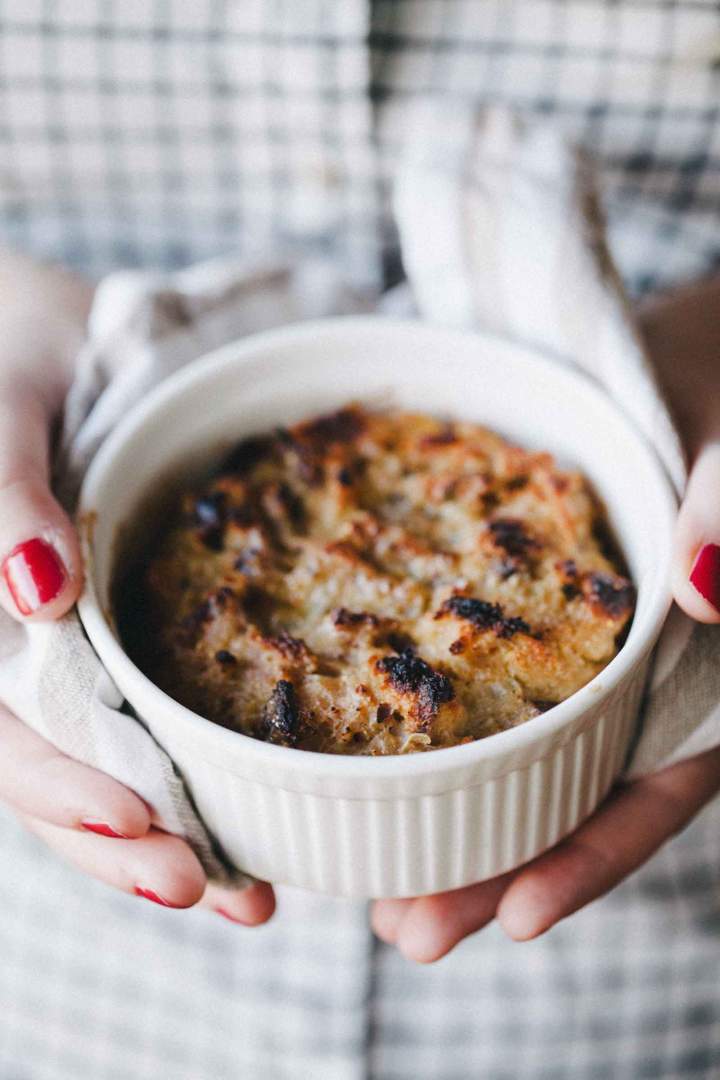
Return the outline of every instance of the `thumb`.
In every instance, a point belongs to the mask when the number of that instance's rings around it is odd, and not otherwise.
[[[68,517],[52,496],[48,486],[49,407],[40,392],[34,392],[31,385],[20,383],[4,388],[0,396],[0,604],[11,616],[22,621],[36,621],[59,618],[75,603],[82,584],[81,557],[75,531]]]
[[[720,438],[706,443],[694,463],[676,527],[673,589],[676,600],[688,615],[704,623],[720,623]]]

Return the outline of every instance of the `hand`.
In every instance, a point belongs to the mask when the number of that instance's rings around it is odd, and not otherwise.
[[[376,934],[411,959],[424,963],[440,959],[464,938],[496,918],[509,937],[518,941],[534,938],[580,908],[603,895],[639,867],[673,835],[686,826],[707,801],[720,791],[720,748],[652,775],[617,787],[594,815],[567,839],[526,866],[495,879],[465,888],[422,898],[376,901],[371,918]],[[720,279],[678,292],[666,300],[647,305],[643,313],[643,329],[661,381],[671,403],[692,467],[676,530],[673,589],[676,602],[692,617],[704,623],[720,623],[720,345]]]
[[[82,567],[77,539],[70,520],[53,498],[48,487],[49,433],[72,374],[72,362],[81,341],[92,292],[87,284],[61,270],[40,267],[18,257],[0,254],[0,426],[0,605],[21,623],[59,618],[75,603],[82,585]],[[272,888],[261,882],[241,892],[208,884],[197,857],[186,842],[151,826],[150,810],[138,795],[105,774],[71,759],[15,718],[0,704],[0,795],[30,830],[81,870],[121,890],[179,909],[199,904],[244,924],[253,925],[266,921],[275,909]]]

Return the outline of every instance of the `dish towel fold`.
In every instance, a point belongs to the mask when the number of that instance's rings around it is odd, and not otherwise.
[[[605,242],[589,164],[548,126],[526,126],[506,112],[493,109],[448,110],[441,99],[417,102],[408,112],[407,143],[396,177],[394,205],[408,283],[388,294],[375,306],[379,313],[408,314],[454,327],[479,328],[525,343],[562,363],[574,365],[602,384],[654,446],[679,493],[686,481],[682,450],[636,332]],[[56,489],[67,506],[73,505],[83,475],[98,445],[130,407],[170,373],[216,347],[249,333],[303,318],[372,310],[373,300],[342,287],[329,264],[313,260],[293,268],[249,258],[222,258],[174,273],[121,272],[109,276],[98,285],[74,384],[68,396],[56,469]],[[250,880],[227,861],[197,815],[182,780],[167,755],[129,709],[92,650],[74,611],[57,623],[22,626],[0,610],[0,701],[70,756],[101,769],[131,787],[152,806],[154,824],[188,839],[212,879],[241,885]],[[628,773],[641,775],[720,743],[720,641],[712,627],[695,626],[675,609],[663,631]]]

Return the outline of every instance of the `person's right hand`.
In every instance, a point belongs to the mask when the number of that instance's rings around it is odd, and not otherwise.
[[[57,619],[73,607],[82,587],[82,567],[78,541],[71,522],[49,490],[49,435],[72,375],[72,363],[81,340],[92,293],[88,285],[59,269],[40,267],[16,256],[0,254],[0,458],[0,604],[10,616],[21,622]],[[170,907],[185,908],[199,903],[237,922],[252,926],[266,921],[275,909],[272,887],[260,882],[241,892],[208,884],[200,863],[187,842],[151,826],[151,809],[132,791],[102,772],[69,758],[15,717],[0,702],[0,800],[13,809],[25,826],[78,868],[114,887]]]

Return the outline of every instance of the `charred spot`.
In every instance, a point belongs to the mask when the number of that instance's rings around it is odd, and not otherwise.
[[[227,520],[240,528],[245,528],[255,523],[255,517],[251,508],[246,504],[241,506],[234,506],[229,509],[227,516]]]
[[[219,552],[223,550],[223,530],[222,526],[204,526],[199,533],[199,537],[204,546],[210,550],[215,552]]]
[[[197,523],[206,527],[218,527],[224,522],[225,518],[227,499],[227,494],[223,491],[214,491],[196,498],[193,508],[194,517]]]
[[[214,659],[223,667],[231,667],[237,664],[237,659],[230,651],[223,649],[216,651]]]
[[[387,675],[391,685],[398,693],[415,695],[417,702],[417,712],[420,720],[427,725],[435,716],[441,704],[451,701],[454,697],[453,686],[448,676],[436,671],[411,650],[407,649],[400,655],[384,657],[377,661],[377,671]]]
[[[286,659],[292,661],[297,661],[301,659],[307,651],[306,643],[302,639],[296,638],[291,635],[285,630],[281,630],[276,636],[268,639],[270,644]]]
[[[451,445],[457,441],[457,437],[453,424],[447,423],[440,431],[423,436],[419,442],[420,449],[430,449],[443,446]]]
[[[273,521],[287,521],[297,529],[303,528],[305,524],[305,506],[301,497],[285,482],[268,485],[262,493],[262,505],[264,510]]]
[[[353,482],[353,474],[351,469],[347,466],[342,466],[338,472],[337,477],[339,483],[344,487],[350,487]]]
[[[593,572],[587,575],[585,586],[585,595],[591,605],[613,619],[618,619],[626,615],[633,609],[635,602],[635,588],[628,579],[601,572]]]
[[[495,629],[499,638],[510,638],[518,633],[531,634],[530,625],[520,617],[503,618],[501,629]]]
[[[499,605],[465,596],[455,595],[445,601],[436,616],[437,618],[446,613],[451,613],[470,622],[478,629],[494,629],[497,624],[503,621],[503,611]]]
[[[262,437],[251,437],[241,441],[226,456],[223,460],[220,467],[220,472],[228,472],[238,475],[245,474],[271,454],[273,447],[273,439],[267,435]]]
[[[307,439],[324,444],[331,443],[347,443],[353,440],[364,430],[365,420],[357,409],[348,407],[299,425],[293,430],[300,439]]]
[[[541,699],[535,699],[530,703],[541,713],[543,713],[554,707],[557,703],[553,701]]]
[[[508,479],[505,483],[506,490],[513,491],[521,490],[527,486],[529,482],[529,477],[523,474],[519,474]]]
[[[296,426],[291,429],[280,429],[277,434],[279,442],[295,456],[299,478],[310,486],[317,486],[322,482],[324,475],[322,457],[329,445],[335,443],[349,443],[365,428],[365,421],[358,409],[346,408],[339,411]]]
[[[392,714],[392,709],[390,705],[386,703],[380,703],[377,708],[376,717],[377,722],[384,723],[388,721]]]
[[[500,638],[509,638],[520,632],[530,634],[531,630],[526,621],[519,617],[506,617],[501,606],[490,602],[469,597],[456,595],[449,598],[442,606],[436,615],[436,619],[447,613],[455,615],[470,622],[476,628],[482,630],[491,630]]]
[[[576,561],[571,559],[561,561],[555,564],[562,581],[561,588],[562,593],[568,601],[574,599],[580,592],[578,581],[579,577]]]
[[[494,544],[511,556],[522,558],[526,557],[532,552],[538,549],[539,543],[528,533],[524,524],[521,520],[513,518],[499,518],[489,523],[489,528]]]
[[[391,630],[387,635],[385,639],[388,645],[398,653],[403,653],[407,651],[414,651],[415,646],[415,642],[409,634],[396,630]]]
[[[464,652],[466,645],[465,641],[461,638],[451,643],[449,647],[449,652],[454,655],[458,655]]]
[[[379,618],[374,614],[367,612],[355,612],[345,608],[341,607],[333,610],[331,616],[334,626],[341,628],[358,627],[356,626],[367,625],[375,627],[379,624]]]
[[[276,684],[262,711],[261,722],[261,728],[262,736],[268,741],[279,745],[292,746],[296,739],[299,722],[299,711],[293,684],[287,680],[279,680]]]

